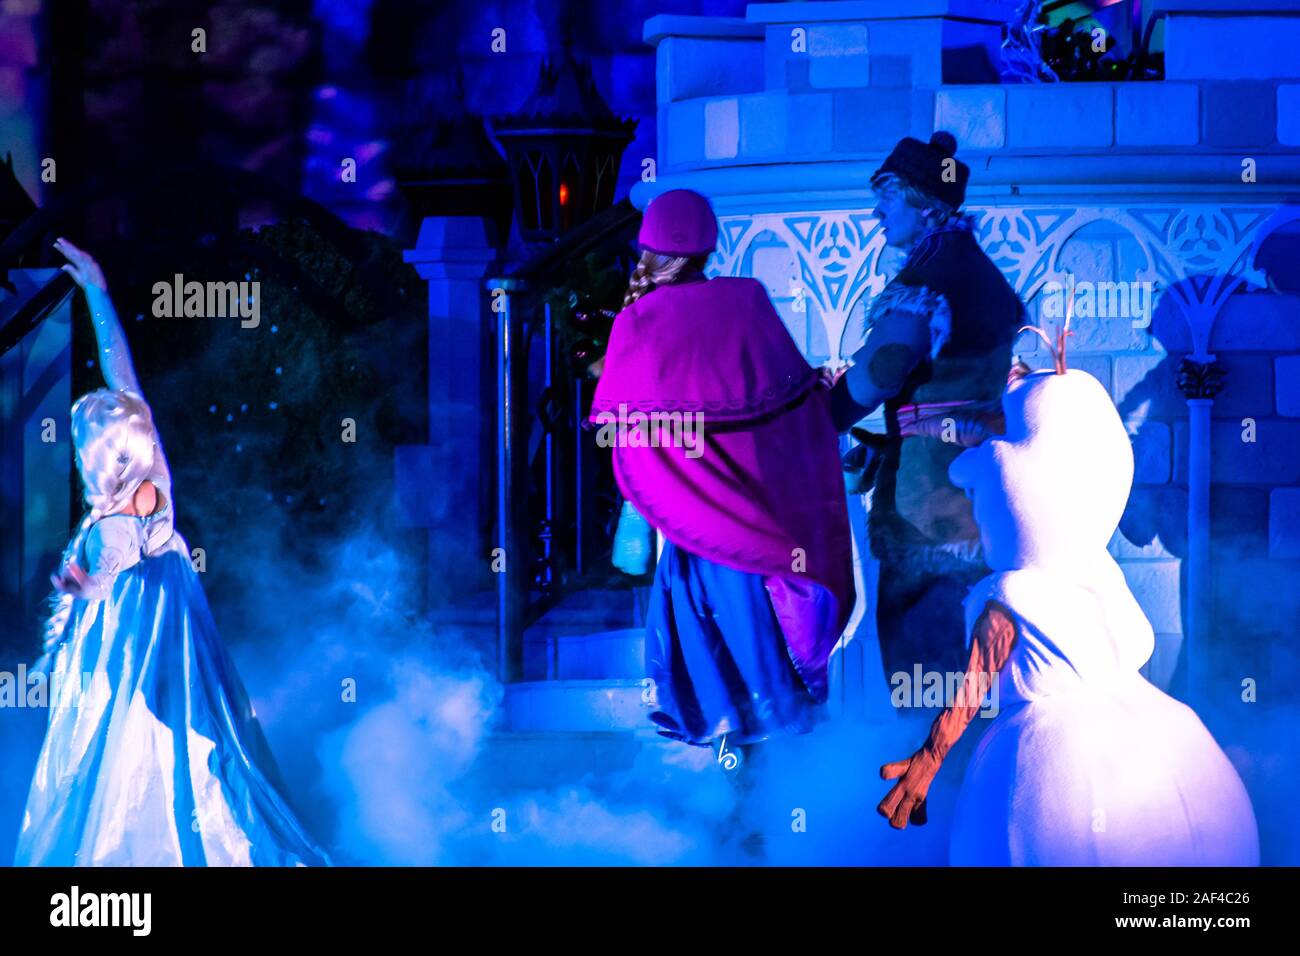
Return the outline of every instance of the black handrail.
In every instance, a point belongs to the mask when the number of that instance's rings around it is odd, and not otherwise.
[[[589,485],[595,457],[582,451],[594,438],[579,426],[589,400],[589,386],[562,361],[551,308],[545,300],[566,264],[586,256],[622,233],[633,232],[641,214],[626,198],[564,236],[504,276],[490,280],[490,289],[505,289],[507,302],[496,315],[498,390],[497,451],[498,546],[505,550],[506,564],[498,579],[498,670],[504,683],[522,678],[523,631],[566,597],[613,574],[594,571],[584,556],[584,539],[589,535],[596,504],[584,489]],[[529,376],[529,356],[533,347],[545,349],[542,378]],[[541,439],[530,454],[529,428],[541,428]],[[573,438],[572,450],[555,439]],[[537,575],[542,576],[544,587],[535,587]],[[540,508],[530,507],[535,496]]]
[[[31,296],[30,296],[0,328],[0,357],[5,354],[16,345],[48,316],[59,309],[75,291],[76,285],[67,273],[60,271]]]

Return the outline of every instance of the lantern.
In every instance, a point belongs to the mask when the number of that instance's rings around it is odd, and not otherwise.
[[[517,223],[522,239],[532,242],[551,241],[612,206],[623,151],[634,136],[637,120],[616,118],[596,88],[589,65],[576,63],[568,46],[559,65],[543,62],[534,91],[517,114],[493,120],[493,131],[505,148],[514,191]]]

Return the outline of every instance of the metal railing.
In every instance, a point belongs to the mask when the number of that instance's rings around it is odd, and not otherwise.
[[[496,549],[493,553],[497,575],[497,660],[499,677],[505,684],[523,679],[523,632],[569,594],[617,580],[608,560],[612,531],[609,527],[616,494],[606,455],[600,455],[592,432],[583,426],[592,397],[593,382],[564,355],[548,293],[563,286],[571,262],[590,256],[606,256],[611,267],[630,256],[640,212],[626,199],[563,237],[510,274],[485,281],[496,319]]]

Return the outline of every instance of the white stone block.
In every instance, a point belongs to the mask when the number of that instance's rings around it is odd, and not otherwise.
[[[1134,482],[1151,484],[1166,482],[1170,479],[1172,455],[1171,433],[1168,425],[1160,422],[1146,422],[1134,438],[1133,447],[1135,462]]]
[[[1199,139],[1199,90],[1196,85],[1164,82],[1120,83],[1116,88],[1116,141],[1118,145],[1146,145],[1165,146],[1196,145]]]
[[[1007,101],[1008,147],[1104,147],[1113,143],[1113,87],[1109,84],[1068,83],[1051,85],[1020,85],[1007,87]]]
[[[731,97],[722,99],[706,101],[704,105],[704,154],[706,159],[728,159],[737,157],[739,146],[739,111],[737,98]]]
[[[740,154],[747,158],[770,158],[782,155],[788,151],[789,111],[789,95],[782,90],[749,95],[739,98],[740,120]],[[829,140],[829,128],[826,133]]]
[[[661,41],[657,50],[656,82],[658,101],[661,106],[673,101],[756,91],[763,88],[763,47],[760,41],[749,42],[709,38],[672,36]]]
[[[936,91],[934,127],[951,131],[958,141],[959,154],[966,149],[997,149],[1006,145],[1006,94],[1004,88],[993,86],[946,87]]]
[[[1300,146],[1300,84],[1280,84],[1277,90],[1277,137],[1280,144],[1290,146]]]
[[[1166,80],[1213,79],[1222,80],[1300,79],[1300,18],[1293,16],[1201,16],[1171,12],[1165,30],[1165,58]]]
[[[1271,491],[1269,502],[1269,557],[1276,559],[1300,559],[1300,488],[1276,488]]]
[[[807,29],[807,55],[809,59],[809,86],[819,89],[867,86],[869,80],[868,32],[865,23],[823,23],[810,25]]]
[[[660,110],[661,148],[664,164],[671,167],[701,161],[704,157],[703,149],[705,116],[704,111],[705,100],[689,100],[671,104]]]
[[[1279,415],[1291,417],[1300,417],[1300,356],[1290,355],[1275,358],[1275,385],[1277,410]]]
[[[787,150],[790,155],[805,156],[813,155],[821,160],[823,154],[832,148],[834,94],[826,93],[790,95],[786,112],[787,126]]]

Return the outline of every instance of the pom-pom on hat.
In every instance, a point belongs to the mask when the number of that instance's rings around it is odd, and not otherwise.
[[[650,202],[645,212],[639,232],[638,243],[642,250],[675,257],[689,257],[713,252],[717,244],[718,228],[716,217],[707,198],[694,190],[676,189],[664,192]]]
[[[903,137],[872,177],[873,186],[884,176],[892,174],[900,177],[921,191],[940,200],[956,210],[963,204],[971,168],[955,158],[958,143],[952,133],[941,129],[932,135],[928,144],[911,137]]]

